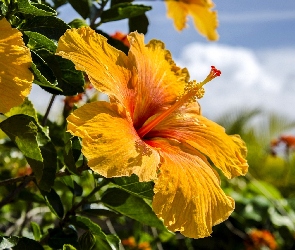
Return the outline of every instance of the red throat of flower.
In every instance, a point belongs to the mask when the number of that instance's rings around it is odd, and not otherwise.
[[[210,81],[217,77],[221,75],[221,71],[215,68],[215,66],[211,66],[211,69],[208,75],[205,79],[205,80],[199,83],[197,83],[194,81],[189,82],[185,89],[185,91],[183,95],[168,109],[162,113],[153,120],[146,124],[137,131],[138,135],[142,138],[158,124],[171,114],[173,112],[182,106],[183,104],[188,103],[195,100],[195,99],[199,99],[203,97],[204,93],[204,91],[203,86]]]

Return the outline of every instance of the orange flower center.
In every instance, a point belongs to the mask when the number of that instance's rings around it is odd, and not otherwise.
[[[185,91],[183,95],[168,109],[162,113],[153,120],[149,122],[143,126],[137,131],[138,135],[142,138],[158,124],[166,118],[173,112],[179,108],[184,104],[192,101],[193,100],[202,98],[204,94],[204,90],[203,86],[210,81],[217,77],[221,75],[221,71],[217,69],[213,66],[211,66],[211,70],[205,80],[199,83],[197,83],[194,81],[189,82],[185,89]]]

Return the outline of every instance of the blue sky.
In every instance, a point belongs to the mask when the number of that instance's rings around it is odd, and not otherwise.
[[[148,33],[146,37],[146,42],[153,38],[164,41],[167,47],[172,53],[174,59],[180,66],[188,68],[192,79],[201,80],[206,76],[211,65],[214,65],[222,71],[222,75],[207,86],[204,98],[200,100],[203,112],[206,116],[214,118],[229,110],[260,107],[266,110],[284,114],[295,120],[294,108],[295,104],[295,72],[294,68],[295,62],[295,0],[214,0],[219,17],[219,26],[218,31],[221,38],[216,42],[209,42],[195,30],[190,20],[188,24],[188,28],[181,32],[177,32],[174,28],[172,20],[167,18],[165,5],[163,1],[136,1],[134,3],[150,5],[154,8],[148,14],[150,24]],[[128,32],[128,21],[120,21],[103,24],[100,28],[111,35],[116,31]],[[79,16],[68,6],[60,8],[60,17],[67,22]],[[38,100],[33,93],[32,98],[38,106]],[[56,114],[52,112],[51,116],[56,118]],[[60,100],[55,105],[62,103]]]

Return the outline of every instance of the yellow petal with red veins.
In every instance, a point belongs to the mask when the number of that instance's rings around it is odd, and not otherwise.
[[[67,118],[68,122],[68,132],[82,138],[82,152],[88,160],[89,167],[96,172],[106,177],[130,176],[132,174],[138,175],[140,181],[147,181],[155,179],[157,175],[157,170],[160,159],[158,152],[148,145],[143,142],[138,136],[133,127],[132,122],[121,106],[104,102],[96,102],[87,104],[76,110]]]
[[[233,178],[233,177],[246,174],[248,170],[248,165],[246,159],[247,150],[245,144],[238,135],[231,136],[226,134],[224,128],[203,116],[197,114],[194,109],[194,106],[184,106],[176,112],[172,114],[155,127],[152,131],[147,134],[147,137],[153,137],[172,138],[189,144],[207,156],[213,162],[216,167],[220,168],[227,178]]]
[[[144,35],[135,32],[130,34],[128,37],[130,44],[130,50],[128,56],[130,64],[133,69],[133,81],[134,97],[130,99],[130,109],[133,115],[134,126],[137,128],[151,116],[160,111],[162,108],[175,102],[180,93],[182,93],[186,84],[189,80],[189,75],[187,69],[182,69],[176,66],[169,51],[165,49],[165,46],[163,42],[156,40],[151,40],[146,46],[144,42]]]
[[[25,97],[29,95],[32,85],[33,75],[29,69],[31,65],[32,61],[29,49],[25,45],[22,39],[22,34],[16,29],[11,27],[10,23],[4,18],[0,20],[0,91],[1,95],[0,102],[0,113],[5,113],[9,111],[12,107],[20,105],[24,101]]]
[[[189,12],[193,19],[194,23],[195,26],[198,31],[208,39],[214,41],[218,39],[218,34],[216,30],[218,26],[218,22],[217,13],[218,12],[210,10],[209,8],[194,4],[191,4],[189,8]]]
[[[157,139],[147,143],[158,148],[160,153],[163,158],[159,176],[155,182],[153,204],[153,208],[158,217],[163,220],[165,226],[172,231],[179,231],[185,236],[192,238],[202,238],[210,235],[212,231],[212,226],[218,224],[227,219],[234,209],[234,202],[232,198],[225,195],[222,189],[218,178],[204,157],[199,152],[188,145],[182,144],[175,141],[170,141],[161,139]]]
[[[165,1],[167,10],[167,16],[172,19],[173,19],[176,30],[180,31],[184,29],[186,27],[188,10],[188,5],[179,1]]]
[[[90,28],[88,27],[83,27],[78,29],[73,29],[67,30],[65,34],[60,39],[58,43],[57,54],[65,58],[70,60],[74,63],[77,70],[81,70],[86,72],[90,81],[96,89],[118,99],[122,103],[128,93],[127,85],[130,79],[130,73],[128,66],[127,56],[123,52],[116,49],[107,43],[107,39]]]

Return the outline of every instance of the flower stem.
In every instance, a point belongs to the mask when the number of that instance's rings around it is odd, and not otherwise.
[[[43,127],[46,126],[47,121],[49,113],[51,109],[56,96],[56,95],[53,94],[48,105],[47,109],[42,121],[42,125]]]

